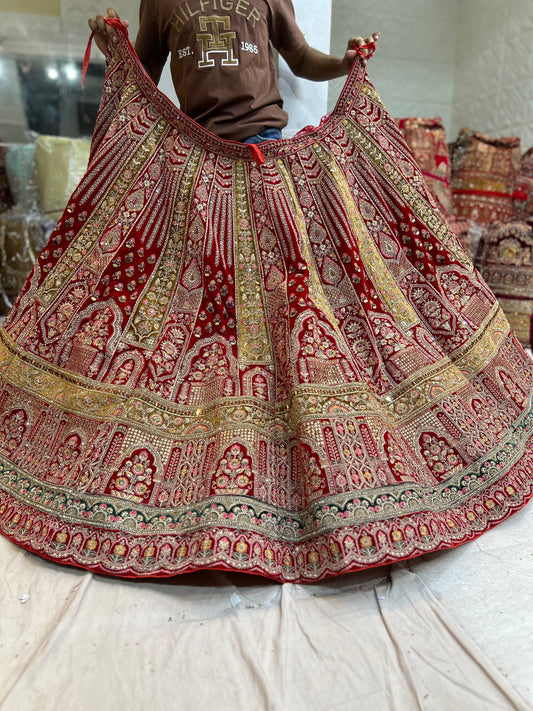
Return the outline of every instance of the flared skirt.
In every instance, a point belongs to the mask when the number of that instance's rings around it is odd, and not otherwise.
[[[57,561],[121,576],[164,576],[205,568],[233,569],[300,583],[395,561],[468,542],[522,506],[532,495],[532,362],[513,334],[497,302],[437,210],[415,160],[357,60],[333,111],[319,127],[257,149],[215,137],[180,112],[150,81],[122,32],[107,69],[88,168],[0,331],[0,530],[20,546]]]

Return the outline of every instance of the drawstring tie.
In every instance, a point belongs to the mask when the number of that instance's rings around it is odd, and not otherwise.
[[[261,165],[265,163],[265,159],[261,150],[257,144],[246,144],[248,147],[256,164]]]
[[[88,67],[90,61],[92,42],[95,35],[94,30],[90,35],[84,56],[82,72],[81,84],[84,88],[85,79]],[[118,29],[119,28],[127,34],[127,30],[122,23],[119,18],[106,17],[105,20],[109,25]]]
[[[357,55],[365,59],[369,59],[373,55],[376,50],[376,42],[372,42],[358,46],[354,42],[351,47],[356,51]]]

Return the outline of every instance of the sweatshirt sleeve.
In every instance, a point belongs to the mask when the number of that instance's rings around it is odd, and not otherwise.
[[[166,39],[161,29],[161,21],[155,8],[154,0],[141,0],[139,14],[139,29],[135,43],[135,48],[137,55],[155,83],[159,81],[163,67],[167,59],[169,51]]]
[[[294,8],[291,0],[272,0],[269,2],[271,9],[271,21],[270,38],[274,47],[278,50],[291,52],[299,49],[306,44],[306,40],[296,21]]]

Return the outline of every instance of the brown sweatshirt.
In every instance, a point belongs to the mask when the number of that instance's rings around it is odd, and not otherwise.
[[[182,111],[214,133],[226,139],[243,140],[261,131],[265,126],[283,128],[287,123],[287,117],[279,91],[272,45],[278,50],[293,51],[300,49],[306,41],[296,22],[292,2],[288,0],[141,0],[140,13],[140,26],[135,45],[140,60],[151,69],[152,77],[156,82],[170,52],[172,78]]]

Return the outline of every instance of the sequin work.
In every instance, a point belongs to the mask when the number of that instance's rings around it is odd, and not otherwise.
[[[265,163],[257,164],[246,145],[220,140],[180,113],[147,79],[127,39],[122,34],[108,66],[89,166],[0,332],[0,528],[12,541],[47,558],[118,576],[166,576],[207,567],[258,573],[278,580],[303,582],[407,558],[469,541],[525,504],[532,492],[532,366],[493,296],[437,211],[407,145],[357,60],[332,114],[316,129],[262,147]]]

